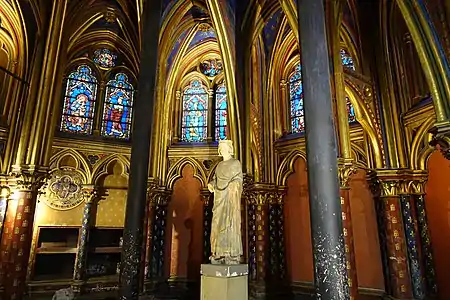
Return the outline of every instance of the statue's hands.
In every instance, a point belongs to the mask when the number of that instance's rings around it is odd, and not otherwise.
[[[209,191],[212,193],[214,193],[214,185],[213,187],[212,183],[208,183],[208,187],[207,185]]]

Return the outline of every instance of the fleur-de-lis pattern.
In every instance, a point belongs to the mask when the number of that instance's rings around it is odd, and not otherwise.
[[[417,234],[411,201],[411,195],[400,195],[401,202],[401,206],[405,231],[406,246],[407,248],[409,269],[411,277],[412,292],[415,299],[424,299],[426,294],[425,291],[425,283],[420,262],[419,252],[418,245],[418,234]]]

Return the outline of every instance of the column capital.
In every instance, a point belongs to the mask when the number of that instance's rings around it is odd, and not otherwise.
[[[151,206],[166,205],[170,202],[171,195],[171,191],[164,188],[160,188],[153,190],[153,191],[150,196],[150,204]]]
[[[448,121],[446,122],[437,124],[428,131],[433,135],[433,137],[429,144],[436,149],[439,150],[446,159],[450,160],[450,122]]]
[[[397,196],[403,194],[425,194],[425,186],[428,176],[427,172],[423,170],[399,169],[379,169],[377,170],[372,170],[368,176],[368,180],[371,184],[371,188],[374,195],[378,195],[384,197]]]
[[[210,197],[212,193],[206,188],[203,188],[200,192],[201,201],[205,204],[204,205],[208,206],[209,204]]]
[[[98,200],[100,195],[98,187],[94,185],[83,185],[82,187],[82,191],[85,202],[85,203],[90,204],[94,203]]]
[[[249,186],[247,192],[248,196],[247,200],[249,204],[263,205],[268,204],[283,204],[283,197],[287,191],[286,187],[281,187],[274,184],[262,183],[254,183]]]
[[[353,163],[353,159],[338,158],[338,172],[340,184],[341,189],[342,188],[349,188],[349,182],[352,175],[356,173],[357,169],[354,165]]]
[[[9,180],[11,185],[16,190],[29,191],[36,192],[40,190],[44,185],[49,176],[48,168],[42,168],[32,165],[26,166],[13,166],[11,171]]]

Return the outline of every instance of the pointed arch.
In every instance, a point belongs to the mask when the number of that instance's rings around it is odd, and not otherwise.
[[[167,184],[168,189],[172,190],[173,186],[177,179],[182,178],[182,173],[184,166],[188,164],[191,165],[194,171],[194,177],[200,181],[202,187],[206,187],[207,183],[207,176],[200,163],[193,158],[189,157],[185,157],[176,162],[173,166],[169,169],[167,179],[168,177]]]
[[[130,164],[129,160],[125,157],[121,155],[117,154],[113,154],[106,157],[100,160],[96,166],[92,171],[91,184],[96,184],[101,178],[110,174],[109,167],[114,163],[118,163],[122,166],[122,171],[121,176],[122,176],[128,179],[129,177],[129,172]]]
[[[75,150],[67,148],[60,151],[53,155],[50,159],[50,161],[49,165],[53,168],[60,168],[61,166],[61,162],[68,157],[72,157],[76,164],[75,168],[78,169],[82,170],[85,172],[88,179],[91,177],[91,169],[89,164],[87,160],[82,154]]]
[[[350,101],[354,108],[356,119],[361,125],[367,134],[369,138],[374,154],[375,166],[378,168],[382,168],[384,164],[383,163],[382,147],[381,142],[376,132],[375,127],[374,121],[364,103],[359,100],[358,92],[351,87],[352,86],[345,84],[345,91]]]
[[[295,162],[297,158],[301,158],[305,160],[306,163],[306,153],[302,151],[298,150],[293,150],[284,158],[279,166],[276,178],[276,184],[280,186],[285,186],[287,181],[288,177],[295,172]]]

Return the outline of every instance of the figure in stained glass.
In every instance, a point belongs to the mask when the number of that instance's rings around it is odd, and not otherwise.
[[[117,55],[110,50],[105,48],[100,48],[102,49],[97,49],[94,53],[93,57],[93,61],[98,65],[103,68],[111,68],[115,66],[116,64]]]
[[[90,134],[92,129],[92,125],[94,110],[94,101],[96,100],[97,82],[96,78],[92,74],[91,69],[86,65],[80,65],[75,72],[70,73],[67,79],[66,89],[61,121],[60,128],[61,131],[68,132],[86,134]]]
[[[351,125],[351,123],[355,123],[357,122],[354,108],[348,96],[346,96],[346,100],[348,116],[348,120]]]
[[[206,89],[199,80],[193,80],[188,87],[184,90],[183,97],[182,136],[182,140],[186,142],[202,142],[206,140],[207,134],[207,120],[208,98],[208,94]]]
[[[343,66],[354,71],[355,69],[355,67],[353,59],[348,51],[344,49],[341,49],[340,52],[342,63]]]
[[[294,72],[289,79],[290,104],[290,109],[291,131],[293,133],[297,133],[304,132],[305,128],[304,127],[304,119],[303,96],[303,90],[302,81],[301,66],[299,63],[296,67]]]
[[[206,60],[201,63],[200,65],[200,69],[203,74],[209,77],[213,77],[221,73],[223,68],[222,63],[223,62],[213,59],[209,59],[211,60]]]
[[[223,83],[216,88],[215,101],[215,141],[223,140],[227,138],[227,94],[226,87]]]
[[[131,119],[133,99],[134,91],[133,86],[129,83],[127,75],[123,73],[118,73],[113,80],[110,80],[107,85],[106,90],[105,100],[103,113],[102,134],[103,136],[124,139],[129,139],[131,130]]]

